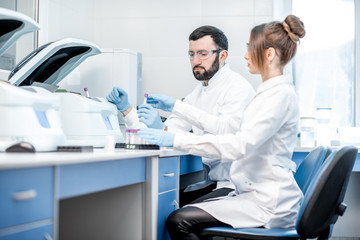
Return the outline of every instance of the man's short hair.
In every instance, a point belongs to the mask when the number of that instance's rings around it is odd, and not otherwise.
[[[210,35],[217,46],[217,47],[221,49],[228,50],[228,40],[224,33],[219,29],[213,26],[205,25],[207,26],[202,26],[196,29],[191,33],[189,37],[189,42],[190,40],[194,41],[199,39],[205,36]]]

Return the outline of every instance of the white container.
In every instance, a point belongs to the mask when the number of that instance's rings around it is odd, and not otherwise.
[[[300,120],[300,143],[301,147],[313,147],[316,145],[315,142],[315,128],[316,122],[314,117],[301,117]]]
[[[332,135],[332,131],[331,120],[332,109],[330,108],[317,108],[316,110],[317,114],[316,119],[316,136],[317,146],[328,146],[332,145],[330,143]]]

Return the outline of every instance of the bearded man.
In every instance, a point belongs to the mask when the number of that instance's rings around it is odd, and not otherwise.
[[[213,26],[201,26],[193,31],[189,37],[189,49],[188,54],[194,76],[200,83],[181,102],[165,95],[155,94],[149,95],[147,99],[148,104],[140,105],[138,111],[131,107],[127,97],[127,93],[119,87],[115,87],[107,97],[108,101],[114,103],[123,114],[126,126],[129,128],[140,128],[144,127],[155,128],[174,132],[191,131],[197,135],[203,135],[207,133],[216,134],[224,134],[236,132],[240,127],[243,112],[245,108],[255,95],[253,88],[246,79],[239,74],[231,70],[226,60],[228,56],[228,40],[224,33],[219,29]],[[203,157],[202,159],[207,176],[205,181],[188,187],[180,191],[180,207],[208,193],[215,188],[223,188],[224,191],[232,191],[234,187],[229,180],[229,171],[231,162],[227,162],[221,163],[220,159],[211,159]],[[163,123],[158,112],[155,108],[161,109],[172,113]],[[179,115],[177,110],[182,109],[182,113],[187,112],[186,109],[192,109],[188,115]],[[198,110],[193,111],[194,107]]]

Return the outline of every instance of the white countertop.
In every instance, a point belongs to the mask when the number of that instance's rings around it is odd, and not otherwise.
[[[176,151],[171,148],[162,148],[159,150],[136,150],[116,149],[113,151],[108,152],[103,149],[96,149],[92,152],[50,152],[28,153],[0,153],[0,169],[6,169],[30,167],[56,166],[59,165],[83,163],[89,162],[93,162],[117,160],[133,158],[158,156],[161,157],[167,157],[174,156],[185,155],[186,153],[180,151]]]
[[[313,149],[317,147],[295,147],[294,150],[294,152],[309,152],[313,150]]]
[[[0,153],[0,169],[7,169],[33,167],[55,166],[60,165],[92,162],[109,161],[133,158],[159,156],[160,157],[167,157],[187,155],[187,153],[169,148],[162,148],[159,150],[136,150],[116,149],[113,151],[108,152],[103,149],[96,149],[92,152],[50,152],[28,153]],[[294,152],[308,152],[312,151],[314,147],[295,147]],[[333,147],[334,150],[339,147]]]
[[[315,148],[318,146],[310,147],[300,147],[298,146],[294,148],[294,152],[310,152]],[[345,146],[346,145],[343,145],[339,146],[331,146],[331,149],[334,150],[335,150],[341,147]],[[359,146],[355,145],[352,146],[358,147],[359,151],[360,154],[360,150]],[[351,145],[350,143],[349,145]]]
[[[94,149],[94,152],[52,152],[30,153],[0,153],[0,169],[31,167],[50,166],[81,163],[88,162],[94,162],[105,161],[118,160],[132,158],[155,156],[159,155],[161,151],[157,150],[133,150],[117,149],[112,152],[108,152],[103,149]]]

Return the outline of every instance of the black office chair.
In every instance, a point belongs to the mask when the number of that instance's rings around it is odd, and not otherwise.
[[[343,215],[346,209],[346,205],[343,201],[355,160],[357,155],[358,149],[352,146],[345,146],[333,152],[325,161],[316,173],[311,181],[305,194],[304,201],[300,209],[298,219],[296,225],[296,229],[277,229],[255,228],[244,228],[236,229],[229,227],[214,227],[204,229],[201,234],[203,236],[212,237],[217,236],[224,237],[228,237],[236,239],[268,240],[283,239],[306,239],[310,238],[327,239],[331,236],[333,226],[336,222],[338,217]]]
[[[322,146],[319,146],[311,151],[300,164],[294,176],[295,179],[298,185],[304,194],[305,194],[307,190],[311,180],[317,171],[325,160],[330,154],[331,152],[331,148]]]

